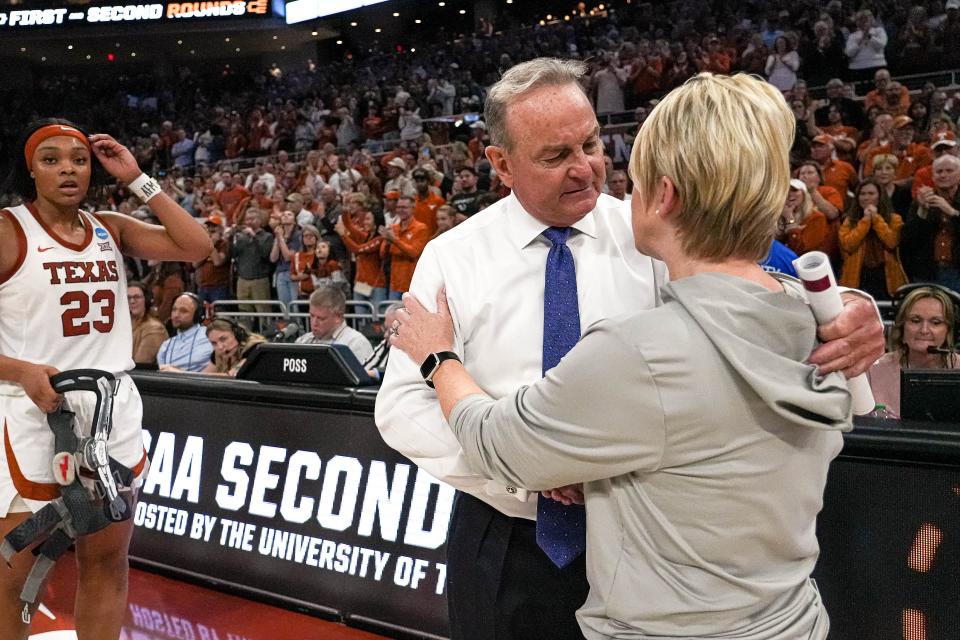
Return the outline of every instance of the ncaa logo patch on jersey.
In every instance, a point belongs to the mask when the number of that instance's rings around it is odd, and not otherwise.
[[[95,234],[98,239],[104,241],[108,239],[109,235],[107,231],[103,228],[97,227],[95,230]]]

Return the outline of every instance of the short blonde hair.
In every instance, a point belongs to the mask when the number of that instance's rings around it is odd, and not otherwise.
[[[895,154],[879,154],[873,157],[872,166],[874,170],[881,166],[889,166],[896,170],[899,165],[899,160]]]
[[[701,72],[667,95],[653,110],[636,137],[630,161],[631,176],[641,201],[647,201],[654,196],[659,178],[666,176],[675,184],[680,206],[676,220],[683,250],[693,258],[718,260],[734,257],[760,261],[768,253],[788,190],[790,177],[789,152],[794,139],[795,119],[781,94],[773,85],[750,75],[724,76]]]
[[[357,202],[360,204],[362,208],[367,208],[369,205],[368,200],[366,195],[358,192],[350,192],[344,197],[344,201],[348,203]]]

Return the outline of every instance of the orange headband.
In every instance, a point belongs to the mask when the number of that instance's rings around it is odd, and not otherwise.
[[[65,125],[54,124],[41,127],[31,134],[26,143],[24,151],[26,163],[29,169],[32,158],[38,146],[46,139],[57,136],[67,136],[75,138],[79,140],[90,150],[90,143],[86,136],[76,128]]]

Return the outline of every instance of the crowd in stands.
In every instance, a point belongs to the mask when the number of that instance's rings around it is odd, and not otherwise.
[[[840,281],[886,300],[907,281],[929,280],[960,290],[960,168],[956,132],[960,95],[931,83],[914,92],[893,78],[903,74],[960,66],[960,0],[909,3],[886,0],[865,3],[679,0],[665,3],[616,3],[597,13],[579,4],[580,16],[529,27],[504,23],[456,39],[439,29],[433,47],[418,46],[418,53],[378,52],[297,70],[223,71],[207,73],[184,67],[157,76],[152,72],[39,74],[33,89],[0,87],[0,100],[8,116],[0,125],[0,144],[10,150],[12,132],[37,115],[58,115],[115,135],[132,149],[142,168],[160,178],[163,188],[208,229],[215,249],[198,264],[128,262],[128,276],[149,288],[157,320],[168,324],[178,296],[193,290],[203,304],[225,299],[294,301],[331,287],[378,307],[405,292],[425,243],[508,194],[482,153],[489,142],[483,121],[475,118],[498,71],[535,56],[579,57],[592,61],[584,85],[599,114],[631,111],[638,127],[659,97],[699,71],[759,73],[783,91],[796,116],[797,133],[791,159],[797,173],[782,214],[778,239],[796,253],[819,249],[830,254]],[[113,187],[95,205],[149,220],[150,214],[124,187]],[[628,177],[608,163],[608,191],[617,198],[629,199]],[[89,102],[65,102],[65,96],[89,95]],[[814,98],[808,88],[824,85],[824,97]],[[268,311],[251,303],[240,311]]]

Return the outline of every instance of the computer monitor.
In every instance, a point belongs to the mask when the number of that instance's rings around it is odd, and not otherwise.
[[[261,343],[255,347],[237,373],[237,378],[269,383],[320,385],[346,387],[353,387],[377,384],[378,380],[370,377],[348,346],[340,344],[307,344]]]
[[[908,420],[960,423],[960,369],[901,369],[901,419]]]

